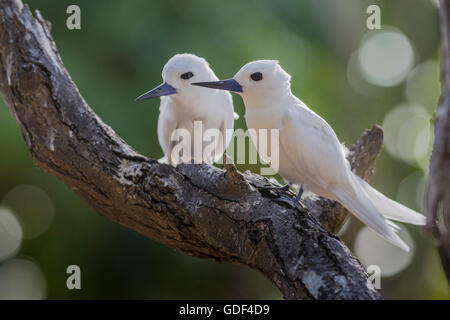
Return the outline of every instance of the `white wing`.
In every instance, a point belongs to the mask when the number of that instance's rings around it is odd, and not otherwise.
[[[355,176],[360,184],[368,195],[372,202],[380,213],[387,218],[398,221],[418,225],[426,225],[426,220],[425,216],[408,208],[405,206],[388,198],[378,191],[372,187],[365,181],[356,176]]]
[[[326,121],[305,106],[300,103],[299,104],[290,106],[286,111],[282,119],[282,123],[280,129],[280,139],[285,154],[295,165],[300,175],[305,181],[299,181],[307,184],[314,193],[314,187],[319,187],[328,190],[346,178],[346,173],[349,169],[349,165],[346,161],[342,146],[333,130]]]
[[[226,150],[233,136],[234,120],[238,119],[239,115],[233,111],[233,103],[231,94],[229,92],[221,91],[219,93],[224,93],[220,98],[215,101],[217,103],[213,107],[217,109],[216,116],[222,116],[223,120],[219,128],[222,134],[223,140],[217,143],[215,150],[216,158],[215,156],[214,162],[223,163],[222,160],[223,160],[222,155]],[[220,105],[219,101],[223,102]],[[227,128],[229,133],[227,135]]]
[[[312,191],[322,196],[338,201],[343,205],[364,223],[380,234],[392,243],[407,251],[409,250],[408,246],[401,240],[378,210],[374,206],[365,191],[358,182],[345,158],[344,150],[333,130],[326,121],[305,106],[300,103],[288,108],[283,118],[280,130],[280,139],[285,149],[285,156],[289,157],[291,162],[295,164],[300,180]]]
[[[160,110],[158,121],[158,126],[157,130],[158,138],[159,143],[164,153],[164,157],[169,164],[171,162],[167,159],[170,159],[170,155],[173,147],[173,143],[171,139],[172,132],[177,128],[178,122],[168,105],[168,99],[161,99]]]

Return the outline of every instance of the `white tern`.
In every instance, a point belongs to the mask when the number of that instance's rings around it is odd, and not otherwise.
[[[173,56],[165,65],[162,71],[163,84],[139,96],[136,100],[142,100],[161,96],[160,111],[157,131],[159,143],[164,153],[164,157],[160,161],[175,165],[180,162],[188,162],[192,160],[210,163],[218,160],[231,140],[231,136],[225,136],[225,129],[233,129],[234,121],[238,116],[234,113],[231,93],[219,90],[207,90],[189,85],[194,81],[213,81],[218,79],[206,60],[195,55],[186,53]],[[194,121],[201,122],[203,132],[209,129],[219,129],[223,138],[216,141],[205,141],[202,136],[202,150],[207,150],[206,154],[200,153],[200,157],[194,153]],[[185,150],[190,150],[189,154],[184,154],[182,159],[176,155],[171,155],[177,141],[173,134],[178,129],[186,129],[190,136],[189,145]],[[212,148],[205,149],[212,144]]]
[[[339,202],[364,223],[395,245],[408,252],[408,246],[396,233],[397,226],[389,220],[393,220],[420,225],[426,224],[424,216],[386,197],[357,176],[351,170],[350,165],[345,156],[346,150],[337,137],[334,131],[326,121],[305,105],[302,101],[292,94],[290,86],[290,75],[281,68],[278,61],[268,60],[262,60],[249,63],[242,67],[232,79],[210,82],[192,83],[199,86],[236,92],[242,96],[246,110],[245,116],[248,128],[257,129],[279,129],[279,173],[287,182],[301,185],[302,187],[296,200],[300,198],[303,187],[320,196]],[[266,155],[259,153],[264,160],[271,151],[268,145]]]

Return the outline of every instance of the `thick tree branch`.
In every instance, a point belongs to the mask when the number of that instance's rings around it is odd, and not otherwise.
[[[49,32],[47,24],[37,11],[35,20],[27,7],[18,0],[0,0],[0,90],[11,113],[21,129],[34,161],[38,166],[64,182],[100,214],[142,234],[186,254],[245,265],[259,271],[271,280],[288,299],[380,299],[379,293],[367,281],[367,276],[358,261],[338,238],[323,228],[307,209],[302,212],[285,207],[272,201],[269,195],[258,188],[268,180],[252,174],[240,174],[232,164],[224,171],[208,165],[183,164],[175,168],[145,157],[137,153],[117,136],[114,131],[102,122],[84,101],[64,68]],[[360,174],[372,169],[375,155],[371,146],[382,142],[361,140],[351,153],[352,166],[361,168]],[[309,207],[320,213],[320,204],[308,200]],[[375,128],[371,132],[376,135],[379,129]]]
[[[450,285],[450,4],[448,0],[440,0],[440,25],[442,49],[442,76],[443,84],[441,100],[436,116],[435,123],[435,137],[430,165],[430,176],[427,184],[426,199],[426,206],[427,226],[436,236],[439,242],[438,246],[442,264]],[[443,225],[438,224],[439,217],[438,214],[440,210],[443,214]]]

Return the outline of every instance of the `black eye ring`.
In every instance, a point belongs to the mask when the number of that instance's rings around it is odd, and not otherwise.
[[[183,79],[186,80],[193,77],[195,75],[191,72],[187,72],[181,75],[182,80]]]
[[[250,76],[252,80],[257,81],[259,81],[263,79],[263,76],[261,72],[256,72],[252,74],[250,75],[252,76]]]

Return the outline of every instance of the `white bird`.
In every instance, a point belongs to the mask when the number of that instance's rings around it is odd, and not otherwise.
[[[139,96],[136,100],[142,100],[161,96],[160,110],[157,133],[160,145],[164,153],[164,157],[160,161],[175,165],[181,162],[193,161],[211,163],[218,160],[231,140],[231,135],[226,135],[224,130],[233,129],[234,121],[238,116],[234,113],[231,93],[219,90],[212,90],[208,91],[189,85],[194,81],[212,81],[218,79],[206,60],[195,55],[186,53],[173,56],[165,65],[162,71],[163,84]],[[203,133],[209,129],[219,129],[223,139],[215,139],[211,141],[201,138],[202,149],[200,154],[194,152],[194,121],[200,121]],[[179,142],[187,152],[181,156],[172,153],[177,142],[177,138],[173,135],[179,129],[186,130],[190,136],[190,140]],[[206,150],[205,155],[203,152],[208,146],[212,147]]]
[[[262,60],[249,63],[240,69],[232,79],[215,82],[192,83],[201,86],[238,92],[244,100],[246,111],[245,116],[248,128],[258,129],[279,129],[279,174],[289,183],[298,184],[302,186],[294,204],[300,199],[303,187],[320,196],[339,202],[364,223],[395,245],[406,251],[410,251],[408,247],[396,233],[396,225],[387,219],[420,225],[426,224],[424,216],[386,197],[372,187],[353,173],[345,156],[345,149],[328,123],[292,94],[290,86],[290,75],[281,68],[277,61],[269,60]],[[267,158],[267,154],[272,154],[268,145],[266,155],[260,154],[263,159]]]

